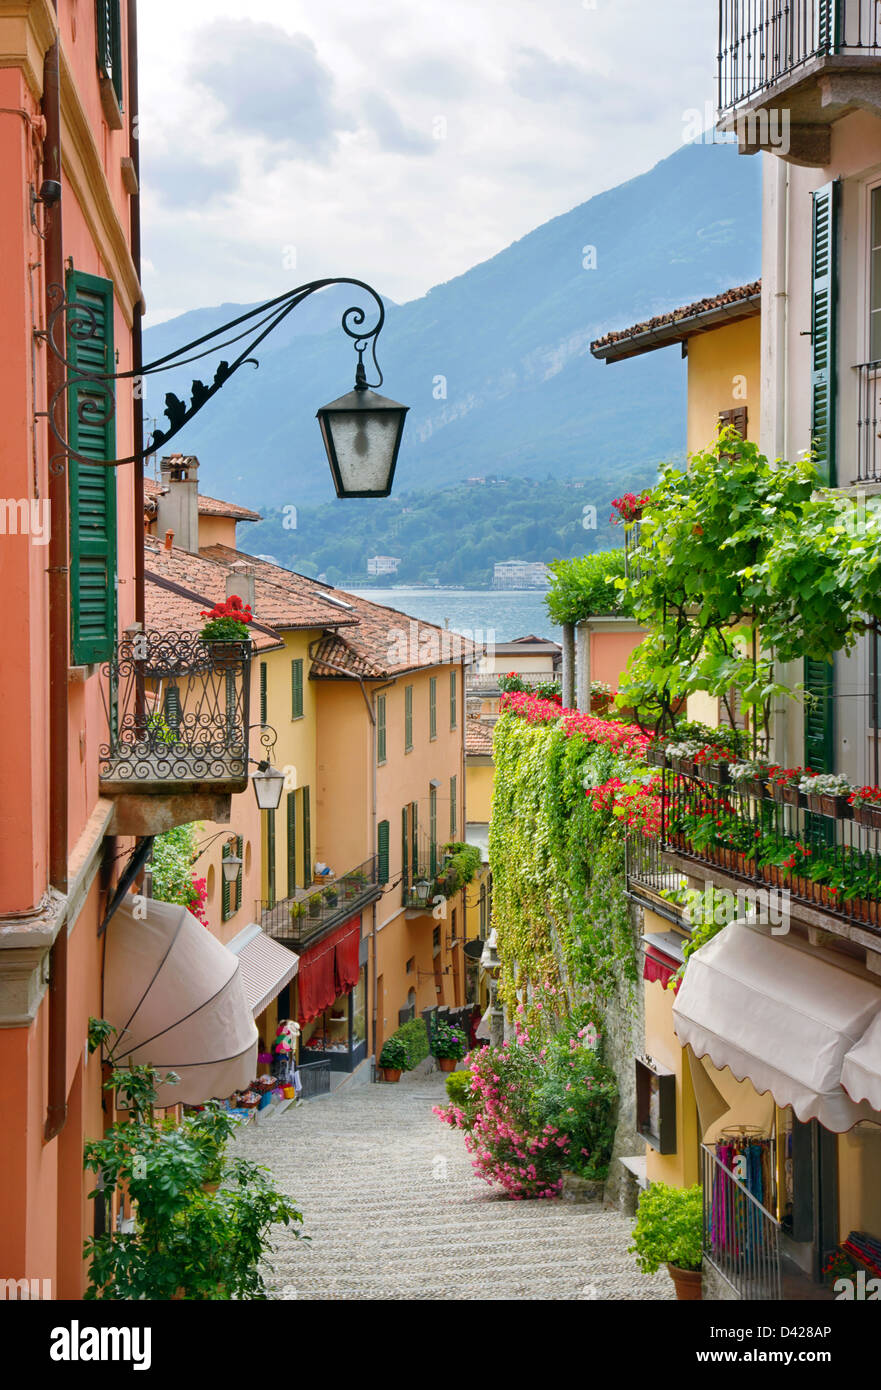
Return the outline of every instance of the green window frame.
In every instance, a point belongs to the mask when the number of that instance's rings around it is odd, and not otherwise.
[[[291,663],[291,695],[292,699],[291,712],[292,721],[304,717],[304,663],[302,659],[294,659]]]
[[[271,908],[276,902],[276,837],[275,810],[266,810],[264,814],[265,818],[265,835],[268,903]]]
[[[457,680],[457,673],[455,669],[450,672],[450,729],[454,731],[457,727],[458,715]]]
[[[386,712],[386,695],[377,695],[376,706],[376,756],[378,764],[384,764],[387,759],[387,735]]]
[[[822,479],[828,486],[836,484],[837,329],[838,269],[838,210],[840,198],[840,185],[836,179],[813,192],[811,350],[811,439],[816,462]]]
[[[260,722],[263,727],[268,724],[268,680],[267,665],[266,661],[261,661],[259,671],[259,680]]]
[[[401,844],[402,852],[401,862],[402,870],[402,901],[406,904],[409,887],[409,823],[408,806],[403,806],[402,811],[402,840]]]
[[[429,836],[430,870],[432,877],[437,873],[437,788],[432,785],[429,789]]]
[[[303,853],[304,875],[304,886],[308,887],[312,883],[313,873],[311,839],[311,808],[310,787],[302,787]]]
[[[94,465],[72,457],[69,461],[71,651],[73,665],[88,665],[111,659],[116,639],[117,529],[117,471],[103,462],[116,459],[116,439],[114,419],[104,420],[107,398],[93,387],[73,382],[68,391],[68,434],[73,452],[96,461]],[[71,270],[66,280],[67,298],[73,307],[68,315],[67,352],[72,368],[98,374],[111,374],[116,370],[114,342],[114,302],[112,281]],[[81,338],[70,331],[74,323],[90,326],[95,331]]]
[[[378,826],[378,860],[379,884],[387,884],[390,878],[389,863],[390,841],[390,825],[388,820],[382,820]]]
[[[96,0],[96,29],[98,66],[111,80],[117,100],[121,110],[123,103],[123,80],[121,38],[120,5],[119,0]]]
[[[239,867],[236,879],[233,883],[228,883],[221,867],[221,879],[222,891],[221,896],[222,920],[227,921],[239,910],[242,904],[243,890],[243,862]],[[235,853],[239,859],[243,861],[243,840],[242,836],[236,836]],[[230,846],[226,843],[222,849],[222,861],[230,856]]]
[[[413,685],[407,685],[404,690],[405,706],[405,717],[404,721],[405,729],[405,735],[404,740],[405,752],[409,752],[413,750]]]
[[[418,832],[418,805],[415,801],[410,804],[410,828],[411,850],[411,871],[414,881],[419,875]]]
[[[289,791],[286,796],[286,847],[287,869],[287,896],[292,897],[296,893],[297,887],[297,812],[296,803],[297,795],[296,791]]]
[[[451,841],[456,839],[458,831],[457,804],[457,775],[450,776],[450,837]]]
[[[429,684],[429,723],[430,727],[429,734],[431,740],[437,739],[437,677],[431,676]]]

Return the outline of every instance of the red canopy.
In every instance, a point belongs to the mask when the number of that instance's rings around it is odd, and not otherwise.
[[[644,942],[644,958],[643,979],[649,982],[659,981],[666,987],[670,979],[680,969],[680,962],[667,955],[649,943]]]
[[[358,981],[361,931],[361,917],[357,914],[318,942],[301,952],[298,972],[299,1004],[299,1021],[302,1025],[310,1022],[332,1004],[338,995],[347,992]]]

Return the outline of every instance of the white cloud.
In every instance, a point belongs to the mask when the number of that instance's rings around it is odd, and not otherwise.
[[[150,0],[139,15],[145,285],[151,322],[203,304],[254,301],[316,276],[352,274],[398,301],[410,298],[482,261],[544,221],[654,164],[681,141],[684,112],[712,98],[716,17],[704,0],[680,0],[674,8],[647,0],[547,0],[541,9],[531,0],[390,0],[379,10],[358,0],[301,0],[281,7],[272,0]]]

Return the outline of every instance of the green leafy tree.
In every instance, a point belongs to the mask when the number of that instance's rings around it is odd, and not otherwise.
[[[555,624],[576,623],[595,615],[616,614],[628,611],[623,593],[615,581],[624,576],[624,550],[610,550],[552,562],[549,567],[552,577],[552,583],[545,600],[550,617]]]

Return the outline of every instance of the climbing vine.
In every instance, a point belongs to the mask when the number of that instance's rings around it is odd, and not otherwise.
[[[493,913],[501,962],[500,997],[512,1011],[525,996],[540,1003],[550,997],[569,1009],[584,1004],[597,1023],[619,989],[630,990],[637,977],[635,943],[625,895],[623,797],[633,792],[638,770],[639,733],[619,723],[568,717],[547,702],[508,695],[494,733],[495,777],[489,847],[493,879]],[[605,793],[612,783],[621,789],[621,796],[594,795],[598,787]]]

